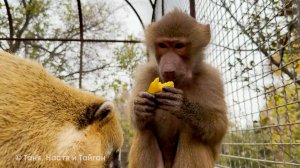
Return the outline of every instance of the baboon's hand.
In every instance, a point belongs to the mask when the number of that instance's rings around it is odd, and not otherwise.
[[[182,117],[182,114],[181,114],[183,106],[183,91],[179,89],[171,87],[163,87],[163,92],[156,93],[155,96],[155,97],[159,104],[159,109],[162,109],[166,111],[169,111],[174,115],[180,118]]]
[[[154,119],[155,111],[157,107],[156,103],[155,102],[155,96],[146,92],[140,92],[137,96],[134,101],[134,111],[135,119],[137,124],[142,127],[145,126]]]

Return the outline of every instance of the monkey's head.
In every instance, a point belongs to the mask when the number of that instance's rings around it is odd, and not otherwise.
[[[176,85],[180,85],[184,81],[191,81],[194,73],[202,61],[203,60],[203,56],[202,52],[208,44],[210,40],[210,26],[198,23],[195,19],[179,10],[176,9],[162,17],[158,22],[153,23],[147,28],[145,33],[146,39],[146,44],[151,55],[155,55],[155,60],[150,57],[150,61],[156,60],[160,77],[164,82],[169,81],[174,81]]]

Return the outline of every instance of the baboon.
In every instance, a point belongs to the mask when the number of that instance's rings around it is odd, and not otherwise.
[[[132,121],[136,129],[136,133],[132,143],[129,159],[129,167],[132,168],[172,168],[213,168],[218,156],[222,139],[226,132],[228,124],[227,111],[226,104],[224,98],[223,83],[217,70],[203,61],[204,57],[204,50],[210,40],[210,26],[198,23],[195,19],[177,9],[175,9],[161,18],[158,22],[152,23],[145,31],[146,44],[150,57],[148,62],[138,68],[135,78],[135,82],[129,107],[131,114]],[[176,88],[168,87],[164,87],[162,92],[151,94],[147,93],[147,89],[152,80],[158,77],[162,82],[173,81]]]

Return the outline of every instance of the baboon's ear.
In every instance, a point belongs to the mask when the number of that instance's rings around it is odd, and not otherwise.
[[[196,48],[201,47],[206,47],[209,43],[211,38],[211,34],[210,25],[208,24],[202,24],[198,23],[198,24],[192,32],[189,37],[190,40],[191,38],[191,42]],[[202,40],[199,40],[200,39]]]
[[[155,23],[151,23],[153,24],[148,25],[145,30],[145,42],[147,46],[147,48],[148,46],[150,50],[154,50],[154,44],[156,36],[157,26],[157,24]]]
[[[200,30],[199,31],[202,37],[200,38],[204,39],[202,42],[202,44],[204,47],[207,46],[210,41],[211,37],[211,33],[210,26],[209,24],[200,24],[199,27]]]
[[[100,120],[100,121],[104,119],[111,113],[114,108],[114,107],[113,103],[109,101],[105,101],[105,102],[101,104],[101,105],[98,109],[94,114],[94,119]]]

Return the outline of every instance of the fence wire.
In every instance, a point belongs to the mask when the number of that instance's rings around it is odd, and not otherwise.
[[[287,167],[291,168],[300,167],[300,86],[300,16],[300,0],[295,0],[235,0],[195,0],[196,19],[202,23],[207,23],[211,24],[212,40],[206,51],[206,61],[219,69],[222,74],[226,93],[226,99],[228,106],[228,114],[231,124],[223,144],[221,155],[216,167],[240,167],[244,168],[251,167]],[[155,6],[160,9],[157,18],[175,7],[182,9],[189,13],[189,1],[165,0],[156,4],[164,4],[163,8]],[[161,12],[162,8],[166,11]]]

